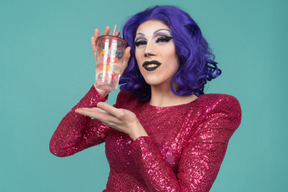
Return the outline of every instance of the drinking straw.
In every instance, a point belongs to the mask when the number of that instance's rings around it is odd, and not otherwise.
[[[117,25],[114,25],[113,34],[114,37],[116,35]]]

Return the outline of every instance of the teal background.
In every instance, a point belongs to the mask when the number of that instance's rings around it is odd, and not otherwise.
[[[102,191],[106,185],[109,169],[105,156],[103,144],[83,151],[71,157],[60,158],[52,155],[49,151],[49,140],[63,117],[85,94],[95,81],[95,66],[89,40],[97,26],[103,32],[106,25],[123,25],[129,16],[149,6],[160,4],[176,5],[188,12],[197,22],[215,54],[223,73],[219,78],[209,83],[206,89],[207,93],[216,92],[230,94],[238,98],[241,104],[243,112],[242,123],[231,139],[222,167],[211,191],[216,192],[226,192],[285,191],[288,176],[287,157],[287,127],[287,65],[288,3],[284,0],[244,0],[240,1],[218,0],[202,0],[164,1],[156,0],[136,1],[132,0],[122,1],[108,1],[28,0],[24,1],[16,0],[0,0],[0,113],[0,192],[57,192]],[[114,104],[118,90],[110,94],[109,103]]]

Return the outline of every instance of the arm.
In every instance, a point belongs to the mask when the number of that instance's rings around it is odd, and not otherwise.
[[[106,96],[105,100],[96,90],[94,86],[92,86],[88,93],[84,96],[78,104],[72,108],[68,114],[63,118],[53,135],[50,142],[50,151],[55,155],[61,157],[72,155],[82,150],[95,145],[103,142],[110,128],[102,124],[100,121],[94,120],[89,117],[84,116],[75,112],[76,108],[87,107],[95,107],[99,101],[104,101],[108,98]],[[107,95],[105,92],[103,95]]]
[[[217,175],[224,157],[229,139],[240,124],[241,116],[241,111],[239,103],[235,98],[231,97],[228,101],[218,103],[216,108],[209,112],[206,117],[198,127],[194,133],[190,135],[183,148],[178,167],[178,172],[174,173],[173,171],[162,157],[160,152],[157,147],[149,137],[139,137],[133,144],[133,156],[139,167],[139,172],[141,172],[145,181],[149,191],[179,191],[187,192],[193,191],[197,192],[204,191],[209,191]]]
[[[72,155],[84,149],[103,142],[106,136],[110,129],[108,126],[104,125],[98,120],[92,120],[91,118],[75,112],[76,109],[83,108],[95,108],[98,102],[103,102],[107,99],[108,91],[105,91],[96,89],[95,84],[94,85],[81,101],[74,107],[70,111],[61,121],[50,142],[50,150],[54,155],[62,157]],[[96,40],[99,36],[99,29],[95,29],[94,35],[91,39],[92,50],[95,58],[97,48],[96,44]],[[124,54],[123,71],[124,71],[127,65],[128,61],[130,57],[130,47],[127,47]],[[108,35],[110,31],[110,27],[108,26],[104,29],[103,35]],[[115,36],[119,36],[120,32],[116,32]]]
[[[122,132],[127,134],[132,138],[130,139],[135,140],[139,137],[144,136],[148,136],[145,130],[134,113],[128,110],[121,108],[127,103],[125,102],[129,102],[129,96],[122,91],[120,91],[117,97],[116,105],[112,106],[107,103],[101,102],[97,103],[97,107],[89,108],[78,108],[75,112],[95,119],[96,119],[100,121],[105,125]]]

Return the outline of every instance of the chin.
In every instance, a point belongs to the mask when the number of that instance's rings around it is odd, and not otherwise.
[[[147,78],[146,77],[145,82],[151,86],[155,85],[160,84],[159,79],[158,80],[156,79]]]

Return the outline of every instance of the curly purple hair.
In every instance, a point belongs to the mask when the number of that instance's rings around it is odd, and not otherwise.
[[[190,95],[195,94],[199,96],[203,94],[204,86],[206,82],[216,78],[221,74],[221,70],[217,66],[217,62],[214,61],[215,56],[212,54],[208,44],[202,35],[201,30],[193,19],[185,12],[173,6],[156,6],[138,13],[129,19],[124,26],[123,31],[123,36],[131,48],[131,56],[127,67],[120,80],[121,85],[120,89],[137,97],[141,101],[148,101],[151,97],[151,88],[145,81],[139,70],[135,56],[135,52],[134,39],[139,26],[146,21],[151,20],[157,20],[162,22],[170,28],[179,60],[179,70],[174,76],[171,82],[170,87],[173,93],[177,95]],[[178,84],[176,92],[172,86],[175,81]]]

